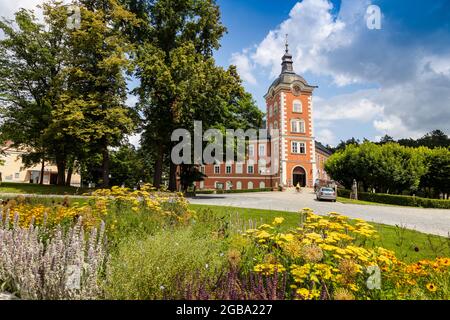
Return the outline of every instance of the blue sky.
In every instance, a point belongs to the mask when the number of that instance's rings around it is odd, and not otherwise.
[[[440,129],[450,135],[450,0],[301,0],[217,0],[222,12],[222,19],[229,32],[222,38],[222,48],[215,53],[216,63],[227,68],[229,64],[236,64],[247,91],[251,92],[261,109],[265,110],[264,94],[275,77],[279,74],[285,34],[289,33],[290,49],[295,61],[294,69],[311,84],[319,86],[314,95],[315,137],[322,143],[334,145],[341,141],[352,137],[376,140],[387,133],[395,138],[418,137],[434,129]],[[0,16],[11,17],[21,6],[32,10],[43,0],[0,0]],[[382,10],[381,30],[368,30],[366,23],[366,10],[371,5],[377,5]],[[139,139],[137,135],[131,139],[136,145]],[[136,100],[130,96],[130,103]]]
[[[222,40],[222,47],[215,55],[217,63],[225,67],[231,63],[237,65],[247,90],[253,94],[261,109],[265,109],[263,95],[280,70],[284,34],[289,33],[291,51],[294,55],[296,71],[319,88],[315,93],[315,109],[316,137],[322,142],[332,144],[353,137],[375,140],[386,134],[399,138],[408,137],[418,137],[434,129],[450,132],[450,0],[435,0],[431,2],[414,0],[381,0],[377,1],[355,0],[306,0],[302,1],[242,0],[218,0],[222,13],[223,22],[230,32]],[[380,30],[369,30],[366,25],[366,9],[372,4],[381,7],[382,23]]]

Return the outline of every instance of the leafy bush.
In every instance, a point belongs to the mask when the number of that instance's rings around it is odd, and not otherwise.
[[[160,299],[182,299],[180,285],[186,285],[193,282],[194,277],[213,279],[217,279],[218,273],[223,269],[225,261],[223,242],[210,236],[208,237],[196,235],[191,228],[162,230],[155,235],[143,239],[135,238],[129,238],[120,243],[116,253],[110,260],[108,273],[106,290],[107,298],[114,299],[137,300]]]
[[[202,190],[198,190],[197,189],[196,194],[214,194],[215,192],[215,190],[211,189],[206,189]]]
[[[397,205],[404,206],[416,207],[431,208],[450,209],[450,200],[445,200],[424,198],[408,196],[371,193],[358,192],[358,200],[360,200],[378,203]],[[338,195],[341,197],[349,198],[351,191],[343,189],[338,189]]]
[[[261,189],[257,189],[239,190],[226,190],[223,192],[228,193],[248,193],[265,192],[270,192],[274,190],[271,188],[259,188]]]

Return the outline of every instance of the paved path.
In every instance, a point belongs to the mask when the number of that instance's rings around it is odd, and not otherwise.
[[[314,192],[304,189],[300,195],[294,191],[233,194],[215,195],[200,195],[194,198],[190,198],[189,202],[193,204],[198,204],[213,205],[260,209],[287,211],[290,212],[297,212],[303,208],[309,208],[313,209],[315,213],[323,215],[334,211],[352,218],[360,218],[370,222],[380,223],[394,226],[397,225],[407,228],[431,234],[445,236],[449,236],[450,232],[450,210],[438,209],[430,209],[406,207],[367,205],[362,205],[325,202],[319,202],[315,200]]]

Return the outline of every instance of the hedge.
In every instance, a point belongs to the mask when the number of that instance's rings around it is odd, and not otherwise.
[[[247,193],[264,192],[269,192],[273,191],[273,188],[259,188],[261,189],[257,189],[241,190],[226,190],[223,192],[228,193]]]
[[[358,200],[379,203],[413,207],[433,208],[446,209],[450,209],[450,200],[445,200],[424,198],[418,197],[398,195],[382,194],[374,193],[358,192]],[[343,189],[338,189],[338,196],[346,198],[350,198],[351,191]]]
[[[226,194],[237,193],[246,193],[265,192],[270,192],[274,190],[271,188],[262,188],[260,189],[240,190],[213,190],[209,189],[201,190],[196,191],[196,194],[221,194],[228,193]]]

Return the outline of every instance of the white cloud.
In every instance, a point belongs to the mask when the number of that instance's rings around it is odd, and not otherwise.
[[[242,53],[236,53],[232,54],[231,63],[232,64],[236,66],[238,71],[240,75],[243,80],[250,84],[254,85],[258,84],[256,78],[252,73],[253,66],[247,54],[247,50]]]
[[[327,100],[320,99],[315,101],[315,112],[314,116],[317,121],[321,122],[326,121],[328,122],[338,120],[356,120],[366,122],[371,121],[377,114],[382,114],[384,110],[383,106],[371,100],[367,96],[368,93],[372,93],[372,91],[362,91],[355,94],[349,94],[337,96]]]
[[[319,129],[316,135],[316,140],[324,144],[334,145],[337,141],[336,137],[332,130],[328,129],[321,129],[320,131]]]
[[[41,0],[20,0],[12,1],[2,0],[0,3],[0,16],[4,17],[9,19],[13,17],[15,12],[19,10],[21,8],[30,9],[34,9],[38,4],[42,4],[44,2]]]
[[[137,148],[141,147],[140,146],[141,136],[141,134],[137,134],[129,136],[128,135],[128,140],[130,143],[131,144]]]
[[[442,45],[449,36],[448,32],[441,33],[439,37],[441,44],[438,51],[428,44],[437,42],[430,33],[430,41],[419,41],[409,33],[402,34],[401,26],[395,25],[384,16],[381,30],[368,30],[365,18],[367,8],[371,2],[367,0],[343,0],[338,17],[333,16],[331,2],[324,0],[305,0],[295,5],[286,20],[273,30],[252,50],[245,50],[239,54],[248,57],[255,64],[245,70],[246,78],[257,70],[265,70],[270,78],[279,75],[285,34],[289,34],[290,50],[295,60],[294,68],[298,74],[310,73],[323,79],[331,78],[336,86],[344,86],[357,83],[367,87],[377,87],[377,89],[360,89],[348,94],[337,95],[328,99],[315,98],[315,116],[317,131],[324,139],[332,139],[330,127],[338,127],[338,122],[350,121],[367,126],[368,131],[377,131],[380,135],[389,134],[395,138],[414,137],[436,129],[450,133],[450,46]],[[346,127],[348,133],[353,127]]]

